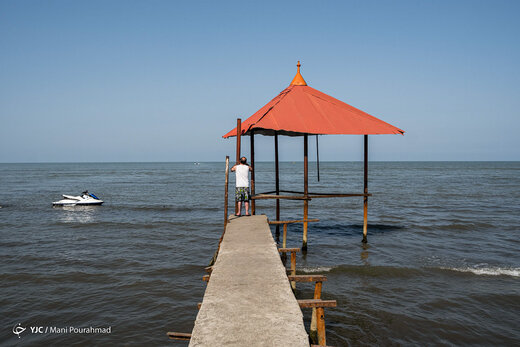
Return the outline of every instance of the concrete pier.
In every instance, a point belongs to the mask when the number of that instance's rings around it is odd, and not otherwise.
[[[285,268],[280,259],[279,253],[270,231],[266,216],[258,215],[247,217],[230,217],[217,259],[210,277],[199,313],[196,319],[189,346],[296,346],[309,346],[308,337],[304,327],[302,313],[290,287]]]

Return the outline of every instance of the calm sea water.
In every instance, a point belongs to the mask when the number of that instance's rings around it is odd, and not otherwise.
[[[2,346],[25,345],[172,345],[165,335],[167,331],[190,332],[205,290],[201,277],[215,250],[222,231],[224,183],[224,163],[104,163],[100,164],[0,164],[0,308],[0,342]],[[309,252],[298,256],[297,265],[300,273],[324,273],[329,277],[323,288],[323,298],[338,300],[338,308],[326,310],[327,343],[333,345],[520,345],[520,162],[375,162],[370,164],[369,232],[368,245],[361,244],[362,198],[315,199],[310,202],[310,218],[321,218],[309,228]],[[311,163],[310,191],[362,192],[362,164],[357,162],[322,162],[320,183]],[[62,193],[75,195],[86,189],[106,201],[101,207],[52,208],[51,202],[60,199]],[[281,189],[302,190],[302,163],[281,163]],[[67,333],[30,333],[30,327],[59,328],[112,327],[109,334]],[[259,163],[257,167],[257,192],[273,190],[273,163]],[[282,201],[282,218],[302,218],[302,203]],[[288,246],[301,246],[301,226],[290,225]],[[258,211],[274,218],[274,201],[263,201],[257,204]],[[300,285],[296,292],[297,298],[312,298],[312,285]],[[28,329],[18,337],[11,331],[18,324]],[[311,311],[303,311],[308,325]]]

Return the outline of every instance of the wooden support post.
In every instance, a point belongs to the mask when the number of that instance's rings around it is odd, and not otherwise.
[[[284,223],[283,226],[283,238],[282,247],[285,248],[286,248],[287,232],[287,223]]]
[[[228,200],[229,172],[229,156],[226,156],[225,167],[225,192],[224,211],[224,232],[225,230],[227,225],[228,219]]]
[[[306,133],[304,136],[304,198],[308,198],[308,136]],[[302,251],[307,251],[307,238],[308,222],[307,223],[308,216],[308,200],[304,200],[303,219],[304,219],[303,228],[303,238]]]
[[[297,300],[299,304],[300,308],[316,308],[317,324],[318,342],[320,346],[326,346],[325,326],[324,315],[324,307],[336,307],[337,305],[336,300],[329,300],[313,299],[308,300]]]
[[[318,307],[316,308],[317,322],[318,342],[320,346],[326,346],[325,322],[324,317],[324,308],[322,307]]]
[[[291,275],[296,275],[296,252],[292,251],[294,252],[291,252]],[[291,281],[291,286],[294,291],[296,288],[296,283],[295,281]]]
[[[320,179],[320,175],[319,158],[319,144],[318,135],[316,135],[316,149],[317,167],[317,180],[319,183]]]
[[[291,254],[291,262],[290,275],[292,276],[296,276],[296,252],[298,252],[301,250],[298,248],[279,248],[278,251],[282,253],[286,253],[290,252]],[[296,285],[295,286],[295,281],[291,281],[291,286],[293,290],[295,289]]]
[[[241,150],[241,119],[239,118],[237,118],[237,126],[236,153],[236,163],[234,164],[239,164],[240,160]],[[237,214],[238,210],[238,203],[239,202],[235,201],[235,215]]]
[[[313,308],[312,312],[309,336],[311,337],[311,341],[315,343],[319,341],[319,336],[317,326],[318,317],[316,308]],[[322,281],[316,281],[313,299],[317,300],[321,299]]]
[[[255,195],[255,159],[254,154],[255,156],[254,147],[254,130],[250,130],[250,157],[252,170],[251,175],[251,196]],[[255,201],[253,198],[250,203],[251,205],[251,214],[255,216],[256,210]]]
[[[369,194],[368,193],[368,135],[364,135],[364,194]],[[365,195],[363,199],[364,204],[363,209],[364,209],[363,216],[363,237],[362,241],[363,243],[367,243],[367,211],[368,197],[369,196]]]
[[[276,131],[274,136],[275,152],[275,189],[276,195],[279,195],[280,191],[279,186],[279,165],[278,144],[278,134]],[[276,220],[279,221],[280,219],[280,200],[276,198]],[[276,235],[279,235],[279,225],[277,225],[276,228]]]

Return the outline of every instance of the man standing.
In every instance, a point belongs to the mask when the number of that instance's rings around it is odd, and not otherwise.
[[[243,201],[245,205],[245,215],[250,217],[249,210],[249,202],[250,198],[249,183],[249,172],[252,172],[252,167],[247,164],[247,157],[240,157],[240,163],[235,165],[230,169],[236,173],[236,183],[235,198],[238,203],[238,211],[236,216],[241,216],[241,207]]]

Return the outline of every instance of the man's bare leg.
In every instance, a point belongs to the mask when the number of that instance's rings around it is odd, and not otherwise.
[[[236,215],[239,216],[241,215],[241,203],[243,202],[239,201],[238,202],[238,211]]]
[[[245,210],[246,210],[245,214],[248,215],[249,215],[249,202],[247,201],[245,201]]]

